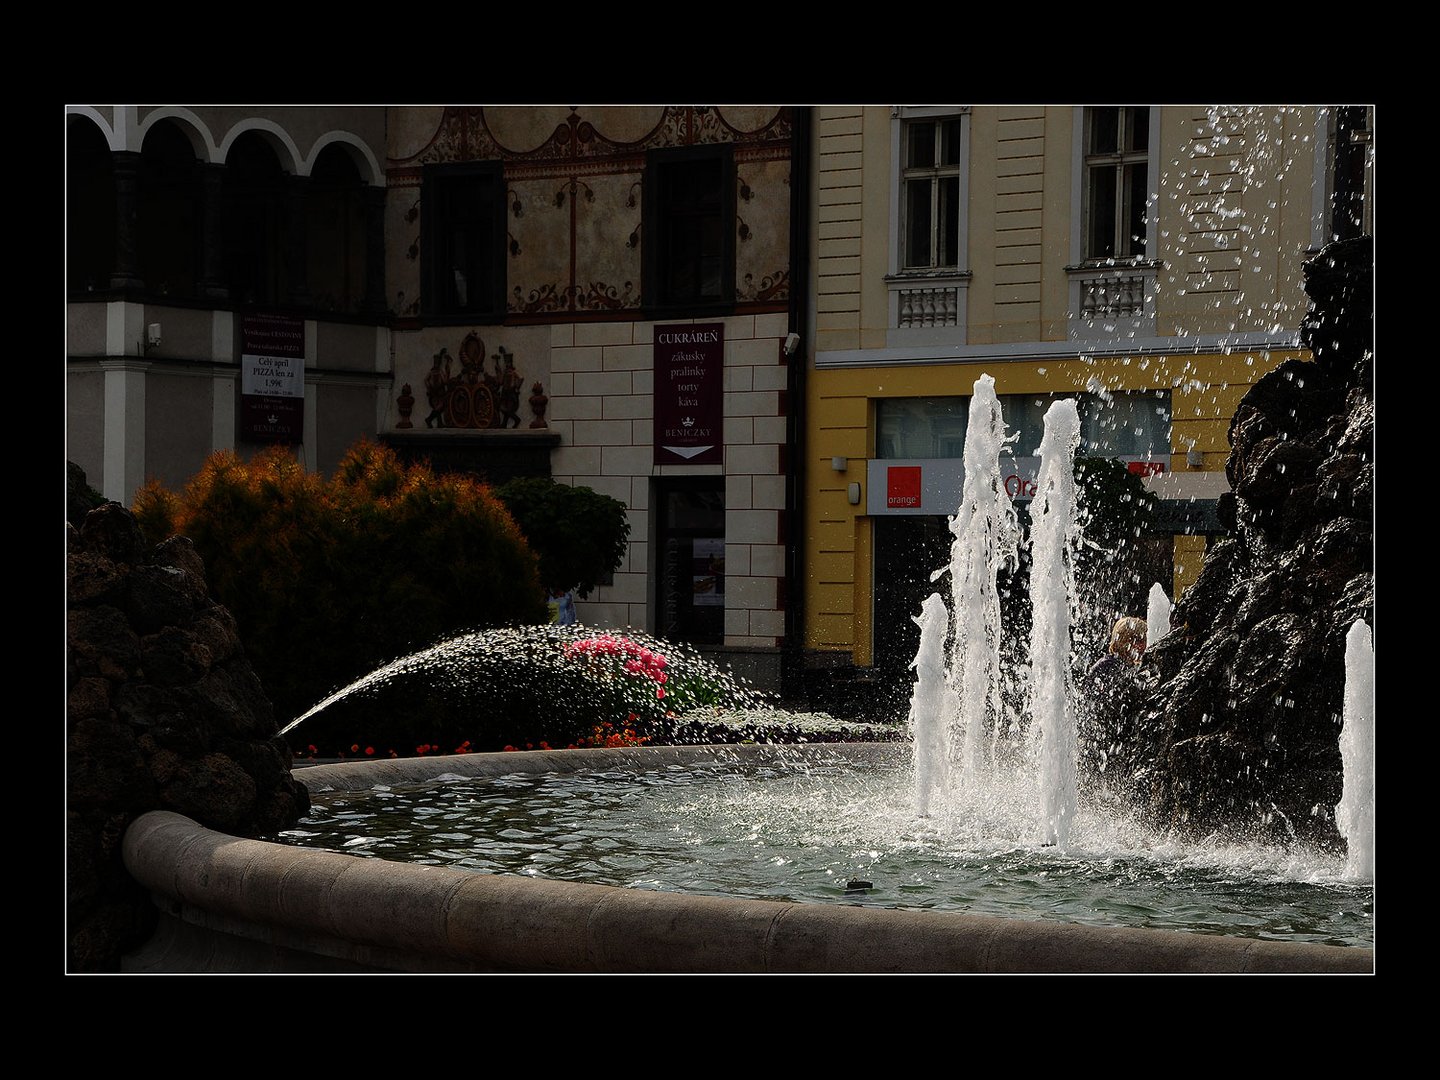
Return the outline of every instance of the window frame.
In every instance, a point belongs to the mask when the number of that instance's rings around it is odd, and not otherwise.
[[[1138,165],[1145,169],[1144,187],[1147,204],[1151,182],[1151,148],[1155,141],[1154,110],[1149,106],[1122,106],[1085,107],[1082,129],[1081,159],[1083,214],[1081,237],[1083,261],[1086,265],[1110,265],[1144,261],[1150,253],[1153,212],[1148,205],[1141,208],[1144,233],[1139,242],[1140,251],[1129,249],[1134,241],[1127,226],[1134,212],[1133,193],[1127,180],[1131,170]],[[1092,250],[1094,216],[1096,211],[1092,174],[1096,169],[1115,168],[1114,188],[1106,202],[1114,208],[1110,240],[1116,249],[1108,255]],[[1090,151],[1096,116],[1101,109],[1116,109],[1117,148],[1113,151]],[[1128,117],[1137,110],[1144,110],[1146,122],[1146,145],[1141,148],[1127,146]]]
[[[736,304],[736,173],[733,144],[719,143],[652,150],[646,154],[642,219],[642,280],[643,302],[645,311],[671,317],[682,311],[703,314],[729,314]],[[701,216],[691,208],[677,208],[674,204],[675,177],[682,171],[709,163],[716,171],[715,209],[703,215],[718,219],[718,254],[711,256],[703,250],[694,257],[693,276],[697,283],[703,279],[697,264],[710,257],[719,258],[718,295],[708,296],[699,288],[688,291],[679,288],[676,280],[680,265],[670,251],[677,239],[676,231],[682,209],[691,221]]]
[[[424,166],[421,193],[422,311],[429,320],[445,323],[482,323],[502,320],[507,313],[506,292],[506,190],[502,162],[494,161]],[[446,269],[455,272],[454,237],[447,205],[469,188],[479,209],[467,235],[475,237],[480,250],[466,262],[482,285],[473,301],[462,303],[444,283]],[[481,275],[488,272],[489,282]]]
[[[967,340],[968,289],[972,276],[969,267],[968,232],[970,181],[970,146],[972,110],[970,106],[892,106],[890,142],[889,245],[885,283],[887,291],[887,346],[908,347],[927,345],[965,345]],[[958,121],[958,162],[944,168],[945,175],[957,175],[955,258],[954,266],[906,267],[906,231],[909,223],[906,196],[907,153],[910,124],[939,123],[946,120]],[[932,207],[939,184],[932,186]]]
[[[962,171],[966,133],[965,115],[958,112],[901,118],[900,145],[897,180],[899,187],[899,225],[897,239],[897,272],[904,274],[953,273],[962,269],[965,260],[962,248],[965,186]],[[936,160],[941,157],[943,144],[942,125],[951,122],[956,124],[954,142],[956,159],[952,164],[937,160],[928,165],[908,165],[912,131],[927,126],[933,129]],[[924,264],[910,259],[911,222],[914,202],[910,197],[912,181],[928,181],[929,255]],[[942,222],[942,181],[952,179],[956,182],[956,197],[953,209],[954,261],[940,262]]]

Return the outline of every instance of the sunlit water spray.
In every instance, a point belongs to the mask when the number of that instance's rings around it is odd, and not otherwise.
[[[948,525],[954,537],[949,568],[955,625],[949,674],[958,704],[958,715],[948,726],[950,757],[959,756],[961,783],[974,784],[979,780],[987,731],[993,770],[1004,717],[1000,686],[1001,610],[996,578],[1002,565],[1016,561],[1018,534],[1016,513],[1003,485],[999,456],[1009,440],[992,377],[984,374],[973,384],[964,449],[964,478],[960,506]]]
[[[1147,648],[1155,644],[1169,633],[1172,608],[1171,602],[1162,585],[1157,582],[1152,585],[1148,595],[1146,624],[1147,632]]]
[[[1374,875],[1374,712],[1375,670],[1371,631],[1363,621],[1357,620],[1347,633],[1345,656],[1346,675],[1343,708],[1343,725],[1339,741],[1343,772],[1342,798],[1336,809],[1336,825],[1348,846],[1346,877],[1352,880],[1371,880]]]
[[[1032,566],[1030,587],[1033,615],[1030,649],[1032,675],[1031,698],[1032,736],[1038,740],[1040,809],[1043,843],[1065,845],[1076,813],[1076,720],[1070,684],[1071,606],[1074,594],[1074,565],[1078,536],[1073,458],[1080,441],[1080,420],[1074,399],[1066,399],[1053,403],[1045,414],[1036,494],[1032,503]]]
[[[954,696],[947,679],[944,664],[944,644],[949,625],[949,613],[940,594],[932,593],[923,604],[921,615],[914,619],[921,629],[920,647],[912,667],[917,673],[908,721],[913,742],[915,812],[923,817],[929,815],[932,796],[938,793],[943,798],[948,794],[950,786],[950,767],[947,736],[950,718],[957,712]]]

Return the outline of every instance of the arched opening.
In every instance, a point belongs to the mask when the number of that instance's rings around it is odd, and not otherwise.
[[[68,289],[73,292],[89,292],[108,288],[115,259],[116,199],[113,163],[107,142],[102,132],[88,119],[72,118],[67,127],[67,219],[66,264]]]
[[[141,153],[138,246],[141,276],[148,291],[162,296],[195,297],[199,273],[202,227],[202,192],[198,164],[190,141],[176,123],[166,121],[157,124],[145,137]]]
[[[241,304],[276,304],[288,295],[283,245],[285,212],[285,175],[274,152],[259,133],[248,132],[237,138],[227,157],[224,184],[226,262],[231,294]]]
[[[312,170],[306,202],[308,284],[311,301],[317,309],[352,313],[361,311],[366,285],[366,186],[354,161],[342,146],[333,143],[320,153]]]

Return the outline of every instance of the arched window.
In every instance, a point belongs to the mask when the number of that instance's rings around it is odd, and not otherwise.
[[[285,175],[276,156],[260,134],[250,131],[238,137],[227,156],[224,184],[226,266],[232,298],[241,304],[273,305],[285,299],[288,293],[283,245],[285,214]]]
[[[202,195],[196,158],[190,142],[178,126],[171,122],[160,122],[146,135],[141,154],[138,244],[141,276],[148,291],[164,296],[193,297],[197,293],[202,221]]]
[[[116,195],[111,155],[105,137],[91,120],[77,117],[70,119],[67,130],[67,221],[66,265],[68,289],[78,292],[108,289],[115,256]]]
[[[312,171],[306,200],[308,285],[311,302],[317,309],[353,313],[361,309],[366,283],[366,230],[365,185],[353,160],[341,145],[332,144],[321,152]]]

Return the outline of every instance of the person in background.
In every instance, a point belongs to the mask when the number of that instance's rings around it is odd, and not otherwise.
[[[574,596],[571,590],[553,588],[548,590],[547,603],[550,616],[549,623],[566,626],[575,624],[577,620]]]
[[[1090,781],[1104,774],[1110,758],[1127,736],[1139,704],[1139,684],[1137,670],[1143,658],[1147,642],[1147,625],[1144,619],[1127,615],[1114,622],[1107,653],[1092,666],[1080,683],[1081,692],[1078,711],[1081,773],[1082,780]]]

